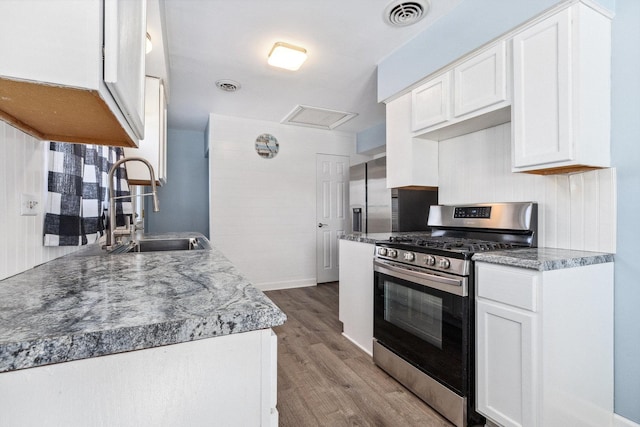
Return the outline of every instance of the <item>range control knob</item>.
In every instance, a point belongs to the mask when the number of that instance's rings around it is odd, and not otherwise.
[[[387,254],[387,249],[383,247],[379,247],[381,248],[378,248],[378,254],[382,256],[386,256]]]
[[[415,254],[411,252],[405,252],[403,256],[405,261],[413,261],[415,258]]]
[[[436,264],[436,260],[434,256],[430,255],[426,255],[425,257],[425,261],[426,265],[430,266],[434,266]]]
[[[388,249],[387,252],[388,256],[392,258],[396,258],[398,254],[396,250],[394,249]]]
[[[450,266],[450,261],[446,258],[441,258],[438,263],[438,266],[443,269],[448,269]]]

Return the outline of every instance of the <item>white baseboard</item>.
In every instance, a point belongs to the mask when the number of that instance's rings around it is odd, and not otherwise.
[[[355,341],[343,332],[342,335],[344,337],[363,351],[370,356],[373,357],[372,352],[364,347],[362,345]]]
[[[614,414],[613,421],[613,427],[640,427],[640,424],[636,423],[621,416],[617,414]]]
[[[640,425],[617,414],[613,414],[613,423],[612,427],[640,427]],[[484,427],[499,427],[495,424],[494,424],[489,420],[488,420]]]
[[[317,285],[315,277],[310,279],[299,280],[285,281],[272,282],[256,283],[252,283],[255,287],[263,291],[278,290],[287,289],[316,286]]]

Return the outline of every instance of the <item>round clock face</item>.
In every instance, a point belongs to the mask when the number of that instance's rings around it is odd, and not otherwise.
[[[273,135],[265,133],[260,135],[256,138],[255,145],[255,149],[259,156],[263,158],[268,159],[275,157],[279,150],[279,144],[277,140]]]

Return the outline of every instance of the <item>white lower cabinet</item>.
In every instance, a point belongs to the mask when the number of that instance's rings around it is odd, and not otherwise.
[[[524,426],[536,426],[536,400],[533,370],[523,368],[535,366],[536,349],[535,336],[535,314],[520,310],[501,304],[478,300],[477,305],[477,325],[478,331],[477,353],[482,363],[478,363],[477,375],[481,380],[478,384],[478,411],[503,425]]]
[[[343,324],[343,335],[371,355],[372,351],[373,327],[373,261],[375,249],[375,245],[370,243],[363,243],[341,239],[339,243],[339,319]]]
[[[51,426],[80,427],[90,426],[103,427],[116,426],[129,427],[181,426],[265,426],[274,427],[278,425],[278,412],[276,408],[277,386],[277,338],[271,329],[263,329],[153,348],[8,372],[0,373],[0,425],[4,427],[22,427]]]
[[[613,425],[613,263],[608,263],[541,272],[533,270],[477,262],[476,341],[477,411],[499,426],[572,426],[601,427]]]

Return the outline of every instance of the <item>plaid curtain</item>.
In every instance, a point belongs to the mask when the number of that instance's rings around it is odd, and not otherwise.
[[[78,246],[93,242],[98,238],[98,234],[102,235],[105,228],[105,220],[108,216],[106,209],[108,205],[108,172],[115,162],[124,156],[122,148],[91,145],[51,142],[48,161],[48,192],[44,228],[44,246]],[[115,173],[115,196],[130,195],[126,177],[126,170],[122,164]],[[116,205],[116,224],[125,225],[125,216],[132,213],[130,201],[124,203],[118,198]]]

